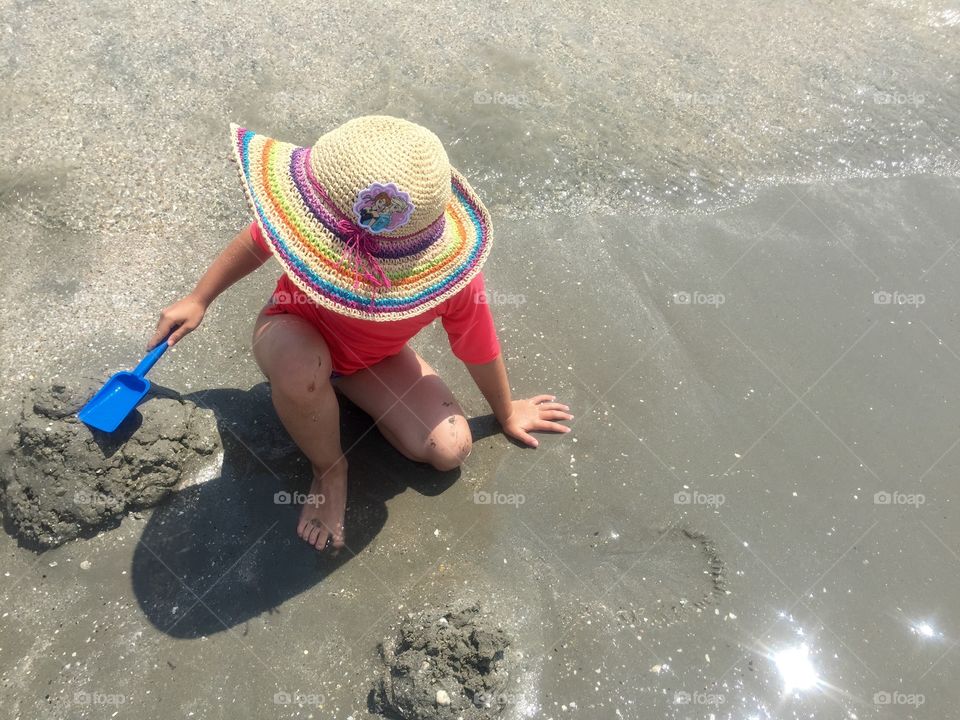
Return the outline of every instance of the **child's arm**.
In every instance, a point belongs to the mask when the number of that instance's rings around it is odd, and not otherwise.
[[[488,363],[478,364],[464,363],[477,386],[488,402],[495,417],[502,425],[512,410],[512,399],[510,389],[501,353],[496,358]]]
[[[570,428],[555,421],[573,419],[568,406],[556,402],[553,395],[538,395],[529,399],[513,400],[505,367],[501,353],[482,273],[479,273],[464,290],[457,294],[446,304],[442,322],[448,334],[453,352],[466,366],[477,386],[486,399],[505,434],[531,447],[538,447],[538,440],[530,435],[530,431],[568,432]]]
[[[203,275],[192,292],[163,310],[155,332],[147,346],[148,350],[158,344],[172,329],[176,328],[167,343],[172,345],[200,324],[207,308],[215,298],[234,283],[260,267],[270,256],[270,252],[257,244],[252,237],[248,226],[238,234],[218,256]]]
[[[532,447],[538,447],[538,440],[530,435],[530,431],[569,432],[571,428],[554,421],[573,419],[568,406],[555,402],[555,396],[547,395],[539,395],[529,399],[519,400],[512,400],[508,379],[502,357],[499,353],[493,361],[482,364],[465,363],[478,388],[487,400],[496,418],[503,428],[504,433]]]

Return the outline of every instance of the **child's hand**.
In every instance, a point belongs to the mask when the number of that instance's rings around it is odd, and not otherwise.
[[[172,329],[177,328],[168,340],[168,345],[172,346],[187,334],[199,326],[205,314],[206,304],[190,295],[163,309],[155,333],[147,344],[147,349],[154,348]]]
[[[572,420],[574,416],[568,413],[568,406],[555,402],[556,397],[549,395],[539,395],[529,399],[514,400],[511,405],[511,413],[501,424],[505,434],[532,447],[538,447],[538,440],[529,434],[529,431],[545,431],[565,433],[570,432],[571,428],[554,421],[559,420]]]

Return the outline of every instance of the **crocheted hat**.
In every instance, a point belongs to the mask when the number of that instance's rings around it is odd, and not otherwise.
[[[491,226],[489,214],[466,180],[451,166],[439,138],[424,127],[390,116],[358,117],[323,135],[312,147],[297,147],[230,124],[234,155],[247,199],[272,251],[292,281],[317,303],[341,314],[380,322],[418,315],[454,295],[478,274],[491,249]]]

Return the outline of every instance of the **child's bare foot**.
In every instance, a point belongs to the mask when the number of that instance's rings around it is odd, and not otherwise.
[[[328,542],[336,554],[344,545],[344,519],[347,485],[347,461],[341,460],[324,472],[314,465],[314,479],[300,515],[298,526],[298,536],[319,550],[324,550]]]

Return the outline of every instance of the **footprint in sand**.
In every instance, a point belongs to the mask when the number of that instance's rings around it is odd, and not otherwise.
[[[589,550],[593,565],[585,575],[624,624],[666,625],[681,621],[691,614],[718,603],[727,595],[725,565],[714,542],[704,534],[691,529],[671,527],[665,530],[647,529],[629,535],[604,537],[598,532],[582,551]]]

